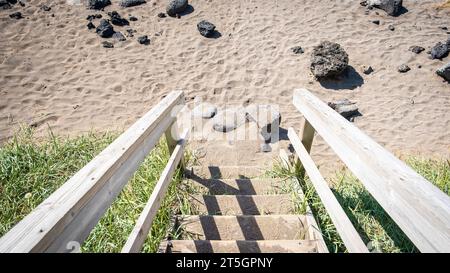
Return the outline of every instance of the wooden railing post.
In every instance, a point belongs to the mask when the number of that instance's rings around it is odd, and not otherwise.
[[[309,154],[311,149],[313,141],[315,130],[309,122],[304,117],[304,122],[300,133],[301,139],[301,141],[303,145]]]

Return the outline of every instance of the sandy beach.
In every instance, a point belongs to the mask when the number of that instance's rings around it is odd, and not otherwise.
[[[88,10],[84,5],[70,5],[65,1],[35,1],[27,1],[25,7],[16,5],[11,9],[0,11],[0,140],[7,140],[20,123],[32,124],[41,135],[50,127],[55,134],[74,135],[91,130],[101,131],[125,129],[150,109],[166,94],[175,89],[183,90],[187,97],[187,104],[192,106],[195,97],[216,105],[277,104],[280,108],[283,128],[293,127],[299,129],[301,116],[291,103],[294,88],[306,88],[325,101],[347,98],[357,104],[362,115],[354,120],[354,124],[389,150],[397,154],[413,154],[450,158],[450,84],[435,74],[436,69],[450,61],[450,56],[440,60],[430,60],[426,52],[438,42],[447,40],[449,33],[441,27],[450,27],[450,9],[437,9],[442,1],[420,0],[406,0],[402,3],[408,11],[397,17],[392,17],[380,10],[372,10],[367,14],[358,1],[298,0],[259,1],[217,0],[190,0],[193,10],[179,18],[158,18],[157,13],[165,11],[166,1],[150,1],[137,7],[123,8],[115,0],[103,11]],[[309,67],[310,57],[313,47],[325,40],[339,43],[349,55],[349,63],[353,71],[346,80],[338,82],[321,82],[314,80]],[[135,30],[134,36],[122,42],[102,38],[86,27],[88,15],[99,13],[106,19],[108,11],[116,11],[126,19],[131,14],[139,19],[128,26],[114,26],[115,30],[127,34],[126,29],[131,28]],[[318,138],[313,147],[313,154],[320,162],[336,158],[328,146]],[[203,19],[212,22],[220,33],[219,37],[207,39],[199,34],[196,24]],[[149,35],[150,45],[138,44],[137,36]],[[420,46],[427,49],[418,55],[410,51],[410,46]],[[412,69],[406,73],[399,73],[396,68],[405,63]],[[362,66],[371,66],[375,71],[368,76],[363,73]],[[300,46],[306,51],[302,54],[294,54],[291,49],[295,46]],[[8,15],[19,10],[24,18],[17,20]],[[104,48],[101,43],[105,40],[111,41],[115,48]],[[47,4],[52,10],[46,11],[40,9],[39,4]],[[97,26],[99,19],[92,21]]]

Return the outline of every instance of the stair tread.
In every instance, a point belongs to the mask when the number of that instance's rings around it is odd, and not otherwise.
[[[173,240],[170,245],[169,251],[173,253],[317,253],[317,242],[314,240],[236,240]]]
[[[189,216],[179,216],[178,222],[180,226],[181,238],[186,239],[215,240],[300,240],[309,239],[308,231],[309,225],[305,215],[249,215],[227,216],[203,215],[191,215]]]
[[[262,215],[285,214],[294,214],[294,205],[291,196],[288,194],[281,194],[279,195],[197,195],[192,198],[192,203],[191,203],[199,214],[220,215]]]
[[[205,166],[195,166],[191,167],[194,176],[206,179],[213,178],[217,179],[222,178],[253,178],[258,177],[264,175],[265,171],[271,167],[241,166]]]
[[[207,193],[211,195],[251,195],[274,194],[281,192],[286,184],[286,182],[280,179],[266,178],[244,179],[189,179],[185,180],[185,182],[196,188],[201,189],[202,192]]]

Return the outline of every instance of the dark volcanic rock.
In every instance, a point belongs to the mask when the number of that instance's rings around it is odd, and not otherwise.
[[[292,50],[294,54],[303,54],[304,52],[304,51],[301,46],[294,46],[296,47],[292,47],[291,50]]]
[[[185,11],[188,6],[188,0],[170,0],[166,8],[166,11],[168,15],[173,17]]]
[[[85,18],[90,21],[95,19],[99,19],[102,18],[102,14],[93,14],[89,15]]]
[[[125,41],[126,39],[124,35],[120,32],[115,32],[112,37],[113,38],[119,41]]]
[[[142,36],[138,37],[138,39],[137,39],[140,44],[146,45],[150,44],[150,40],[147,35]]]
[[[408,49],[411,51],[417,54],[420,54],[423,50],[424,52],[425,48],[418,46],[412,46]]]
[[[380,25],[380,20],[373,20],[372,23],[377,24],[375,25]]]
[[[392,16],[396,16],[399,15],[403,7],[402,4],[402,0],[367,0],[366,2],[369,7],[375,7],[384,10],[388,14]]]
[[[112,36],[114,33],[115,32],[112,25],[106,20],[104,19],[103,18],[100,22],[99,26],[96,29],[96,33],[100,36],[104,38],[108,38]]]
[[[10,9],[11,7],[10,3],[6,0],[0,0],[0,8],[5,9]]]
[[[134,37],[134,34],[136,31],[132,29],[126,29],[127,35],[129,37]]]
[[[449,82],[450,82],[450,62],[448,63],[437,70],[436,73],[443,78]]]
[[[310,68],[313,74],[317,78],[321,78],[338,76],[340,74],[348,67],[348,54],[344,50],[339,44],[327,41],[324,41],[314,48],[311,57],[311,61]]]
[[[402,65],[398,67],[398,72],[403,73],[405,73],[411,70],[409,66],[405,64],[402,64]]]
[[[438,42],[431,50],[430,54],[430,58],[433,59],[441,59],[447,56],[450,50],[449,46],[445,43]]]
[[[389,25],[388,28],[390,31],[394,31],[395,29],[395,27],[393,25]]]
[[[120,6],[125,7],[130,7],[139,5],[144,4],[147,2],[144,0],[123,0],[120,2]]]
[[[373,69],[371,66],[364,66],[363,69],[363,73],[367,75],[371,74],[374,70]]]
[[[111,42],[105,41],[102,42],[103,47],[108,48],[113,48],[114,46]]]
[[[203,20],[197,24],[197,27],[201,35],[205,37],[213,37],[213,36],[215,32],[215,25],[207,21]]]
[[[94,24],[91,22],[90,21],[87,25],[88,29],[92,29],[96,28]]]
[[[116,11],[111,11],[113,12],[108,12],[108,16],[109,15],[111,19],[111,23],[114,25],[121,26],[129,25],[129,21],[121,17]]]
[[[138,21],[138,18],[134,16],[129,16],[129,20],[132,21]]]
[[[87,2],[87,6],[89,9],[93,9],[100,10],[109,5],[111,5],[111,1],[109,0],[88,0]]]
[[[160,18],[165,18],[166,16],[166,14],[162,12],[160,12],[160,14],[159,12],[157,16]]]
[[[22,19],[23,17],[21,13],[22,12],[16,12],[9,15],[10,18],[18,19]]]

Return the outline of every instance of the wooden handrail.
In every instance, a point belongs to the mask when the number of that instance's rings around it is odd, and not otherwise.
[[[44,201],[0,239],[0,252],[69,252],[73,243],[82,244],[101,217],[115,199],[145,158],[158,142],[160,138],[176,120],[176,115],[179,108],[174,106],[184,103],[184,96],[182,91],[174,91],[169,94],[159,103],[142,117],[91,161]]]
[[[293,102],[295,106],[318,133],[322,137],[390,216],[421,252],[450,252],[450,198],[431,183],[418,174],[403,162],[397,158],[320,100],[305,89],[296,89],[294,93]]]
[[[156,215],[170,183],[177,166],[179,164],[184,152],[184,148],[187,140],[188,131],[186,130],[181,136],[181,138],[175,147],[171,156],[146,205],[140,215],[125,245],[122,249],[121,253],[139,252],[146,239],[154,218]]]
[[[315,189],[339,234],[349,252],[362,253],[368,253],[369,251],[356,230],[342,208],[326,182],[320,173],[313,161],[308,152],[295,132],[293,128],[289,128],[288,132],[288,136],[299,158]]]

